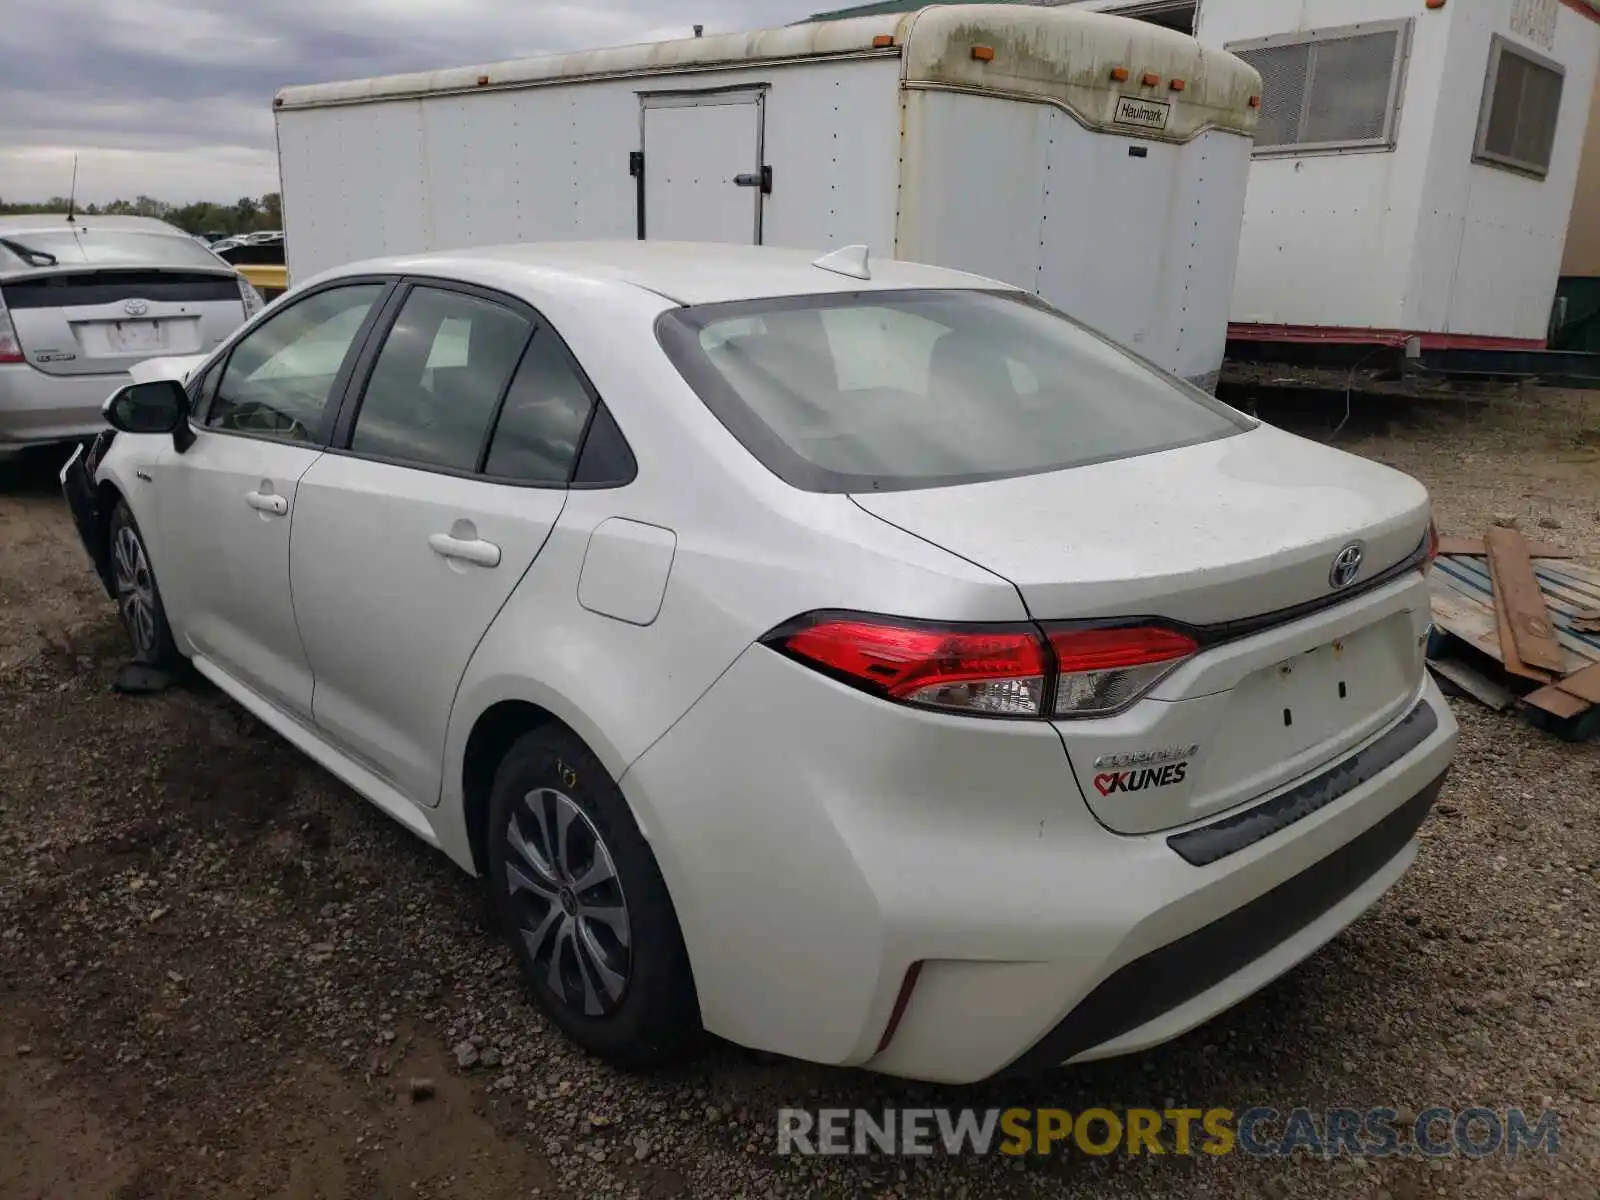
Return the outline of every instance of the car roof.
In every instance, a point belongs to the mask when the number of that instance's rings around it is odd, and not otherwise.
[[[886,259],[869,259],[870,279],[865,280],[817,267],[813,261],[827,251],[713,243],[623,240],[512,244],[371,260],[341,267],[334,274],[382,273],[437,275],[514,290],[519,282],[554,282],[556,278],[633,285],[683,305],[820,293],[932,288],[1010,288],[997,281],[951,269]]]
[[[104,229],[188,236],[184,231],[169,223],[155,218],[135,216],[99,215],[78,214],[69,225],[66,213],[35,213],[0,216],[0,235],[30,232]]]

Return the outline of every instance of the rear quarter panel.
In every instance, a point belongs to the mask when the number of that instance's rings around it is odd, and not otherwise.
[[[545,708],[577,732],[616,779],[695,702],[744,649],[775,625],[811,609],[837,607],[955,620],[1015,620],[1026,615],[1014,587],[996,575],[871,517],[842,494],[801,493],[769,474],[715,418],[677,374],[653,339],[629,343],[628,323],[615,311],[602,320],[550,303],[550,315],[613,413],[639,464],[636,480],[618,489],[574,489],[546,546],[480,642],[463,676],[449,726],[441,820],[459,812],[465,747],[477,718],[496,702],[518,699]],[[618,619],[584,608],[578,593],[593,530],[612,517],[672,531],[676,545],[659,611],[647,624]],[[648,837],[656,814],[635,812]]]

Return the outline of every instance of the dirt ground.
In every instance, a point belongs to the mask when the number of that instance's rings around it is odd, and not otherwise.
[[[1463,735],[1458,767],[1422,833],[1419,863],[1375,910],[1307,963],[1234,1011],[1158,1052],[1025,1081],[946,1090],[764,1058],[724,1045],[690,1068],[643,1078],[616,1073],[575,1053],[530,1007],[473,883],[200,682],[147,699],[111,693],[124,645],[55,490],[52,461],[0,468],[0,1197],[321,1197],[1016,1196],[1199,1197],[1600,1198],[1600,747],[1564,745],[1509,717],[1457,702]],[[1505,1160],[1115,1159],[808,1159],[775,1155],[776,1108],[791,1106],[1227,1106],[1554,1107],[1561,1115],[1561,1154]],[[1466,535],[1500,514],[1600,559],[1600,396],[1533,391],[1485,405],[1357,406],[1337,443],[1415,473],[1433,489],[1442,529]],[[1284,422],[1323,437],[1342,413],[1300,412]]]

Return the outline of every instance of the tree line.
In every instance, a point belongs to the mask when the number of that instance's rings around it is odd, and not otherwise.
[[[151,217],[167,221],[192,234],[219,234],[225,236],[258,231],[282,229],[281,194],[270,192],[258,197],[242,197],[231,205],[206,201],[177,205],[141,194],[132,201],[118,199],[102,206],[92,203],[76,206],[75,211],[87,217],[102,215],[127,215]],[[56,196],[41,203],[11,202],[0,199],[0,215],[68,212],[68,197]]]

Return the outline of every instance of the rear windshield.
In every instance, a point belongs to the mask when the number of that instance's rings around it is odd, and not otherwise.
[[[712,411],[766,467],[795,486],[816,492],[895,490],[967,483],[1057,470],[1210,441],[1253,427],[1249,419],[1023,293],[962,290],[918,290],[821,295],[679,308],[664,313],[656,326],[664,350]]]
[[[97,229],[90,223],[77,230],[64,229],[0,231],[0,235],[13,246],[0,246],[0,263],[37,267],[47,265],[43,260],[29,261],[21,255],[19,248],[54,257],[60,266],[104,265],[133,266],[226,267],[217,257],[187,234]]]

